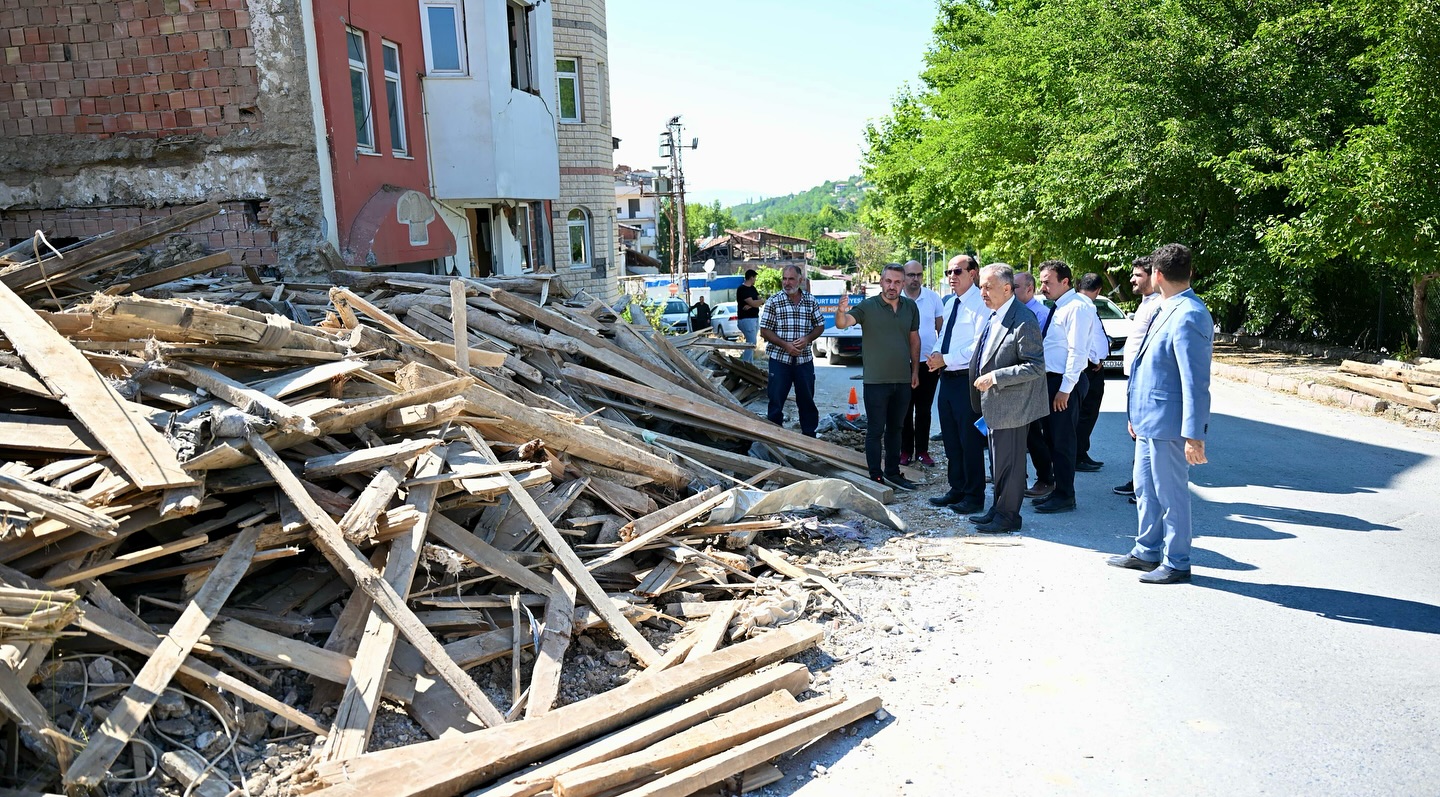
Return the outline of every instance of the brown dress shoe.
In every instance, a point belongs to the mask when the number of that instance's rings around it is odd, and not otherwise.
[[[1024,496],[1032,498],[1046,496],[1053,492],[1055,485],[1053,482],[1043,482],[1037,481],[1033,486],[1025,491]]]

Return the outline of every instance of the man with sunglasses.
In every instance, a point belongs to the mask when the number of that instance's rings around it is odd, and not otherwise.
[[[972,380],[970,369],[972,356],[981,327],[990,314],[975,283],[978,277],[978,264],[972,256],[962,254],[950,259],[946,273],[952,292],[942,310],[943,316],[942,329],[928,356],[927,368],[939,376],[938,412],[947,460],[948,492],[928,499],[932,505],[948,507],[957,514],[970,515],[984,510],[986,438],[974,425],[981,413],[972,404],[970,391]]]
[[[919,371],[919,384],[912,392],[912,400],[902,426],[900,450],[902,466],[910,464],[912,458],[924,466],[933,466],[934,462],[928,453],[932,410],[939,378],[939,373],[926,368]],[[911,260],[904,264],[905,287],[904,295],[915,302],[920,311],[920,352],[929,353],[936,341],[943,322],[941,296],[923,284],[925,269],[917,260]]]

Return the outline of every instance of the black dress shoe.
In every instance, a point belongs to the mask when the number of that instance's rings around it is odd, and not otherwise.
[[[910,492],[917,490],[920,486],[899,474],[895,475],[886,475],[883,477],[885,483],[899,490]]]
[[[1163,584],[1186,583],[1191,582],[1191,571],[1174,569],[1167,566],[1161,566],[1139,577],[1139,582],[1150,584]]]
[[[1075,470],[1078,472],[1097,472],[1102,469],[1104,463],[1099,463],[1091,461],[1078,461],[1075,466]]]
[[[1133,505],[1138,503],[1137,499],[1132,495],[1127,499],[1129,503]]]
[[[971,515],[966,519],[973,523],[982,525],[991,523],[995,519],[996,515],[993,506],[990,510],[982,514],[977,514]]]
[[[945,507],[963,500],[963,495],[955,492],[952,490],[938,496],[929,497],[927,500],[931,505],[938,507]]]
[[[948,509],[958,515],[968,515],[976,513],[984,509],[984,505],[982,501],[968,500],[962,500],[948,506]]]
[[[1036,513],[1047,514],[1073,511],[1077,508],[1074,498],[1053,498],[1034,506]]]
[[[974,531],[981,533],[1006,533],[1019,531],[1021,527],[1019,522],[1010,523],[997,518],[987,523],[981,524],[974,526]]]
[[[1131,555],[1127,555],[1109,556],[1106,561],[1108,565],[1116,567],[1138,570],[1149,572],[1154,570],[1160,566],[1160,562],[1150,562]]]
[[[1128,481],[1124,484],[1111,489],[1114,494],[1125,496],[1133,496],[1135,493],[1135,489],[1132,481]]]

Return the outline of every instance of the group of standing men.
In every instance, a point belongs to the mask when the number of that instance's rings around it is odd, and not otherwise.
[[[1075,287],[1070,266],[1059,260],[1046,261],[1039,266],[1039,288],[1047,303],[1034,298],[1036,279],[999,262],[981,268],[971,255],[950,259],[945,274],[952,294],[937,303],[921,284],[919,263],[887,265],[881,275],[881,293],[853,307],[842,297],[836,316],[835,327],[862,326],[864,397],[867,416],[866,456],[871,479],[909,491],[917,488],[899,470],[912,459],[930,465],[927,447],[931,397],[938,393],[938,411],[947,461],[947,491],[928,500],[967,517],[979,532],[998,533],[1020,530],[1023,497],[1032,496],[1036,513],[1053,514],[1076,509],[1075,470],[1098,470],[1101,464],[1089,457],[1089,441],[1104,390],[1102,363],[1110,349],[1094,304],[1101,283],[1089,274]],[[1137,450],[1132,482],[1114,491],[1135,494],[1140,526],[1132,552],[1109,559],[1111,565],[1145,571],[1140,580],[1151,584],[1189,581],[1190,513],[1188,466],[1205,462],[1213,323],[1206,308],[1190,288],[1190,252],[1185,246],[1171,243],[1136,261],[1131,282],[1143,299],[1123,362],[1128,376],[1127,415]],[[808,353],[808,344],[823,331],[823,319],[801,297],[797,270],[793,298],[788,275],[783,301],[767,314],[782,329],[765,333],[767,343],[779,347],[781,383],[772,364],[771,420],[794,383],[799,400],[800,380],[789,377],[786,359]],[[992,465],[993,501],[985,508],[986,448]],[[1026,453],[1036,464],[1036,485],[1026,490]],[[813,435],[814,423],[801,412],[802,431]],[[810,362],[808,389],[813,397],[813,366]]]

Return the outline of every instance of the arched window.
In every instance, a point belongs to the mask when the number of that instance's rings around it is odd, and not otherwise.
[[[590,254],[590,216],[585,209],[577,207],[568,212],[567,221],[570,255],[570,266],[574,268],[589,267],[591,261]]]

